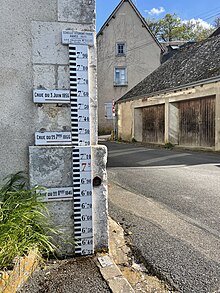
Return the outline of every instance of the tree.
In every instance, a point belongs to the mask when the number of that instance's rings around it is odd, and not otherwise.
[[[205,39],[209,37],[213,32],[214,31],[214,27],[210,26],[210,28],[205,28],[201,23],[199,20],[189,20],[185,22],[183,22],[183,26],[185,26],[186,38],[187,36],[189,40],[198,41],[200,41]]]
[[[183,26],[181,25],[181,21],[179,17],[178,18],[176,14],[166,14],[164,18],[157,20],[155,19],[147,20],[149,26],[152,31],[160,41],[166,41],[179,40],[182,35],[183,31]]]
[[[220,27],[220,16],[219,16],[215,18],[214,23],[214,27],[216,28]]]
[[[198,41],[206,38],[213,32],[213,28],[204,28],[199,20],[195,20],[183,21],[175,14],[166,14],[164,18],[158,20],[154,19],[148,19],[146,20],[150,28],[155,35],[159,39],[157,40],[167,42],[174,41],[179,41],[183,40],[190,41]]]

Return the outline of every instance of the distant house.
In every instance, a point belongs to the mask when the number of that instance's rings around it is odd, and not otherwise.
[[[163,51],[163,48],[151,32],[146,22],[131,0],[122,0],[101,28],[97,35],[97,63],[98,85],[98,95],[99,131],[107,131],[113,129],[112,100],[116,101],[129,90],[143,79],[146,75],[154,71],[160,64],[161,51]]]
[[[179,49],[177,53],[144,79],[121,98],[118,102],[118,137],[124,140],[130,140],[133,138],[138,141],[149,143],[170,143],[185,146],[212,148],[216,150],[220,150],[220,35],[216,35],[201,42],[186,45]]]

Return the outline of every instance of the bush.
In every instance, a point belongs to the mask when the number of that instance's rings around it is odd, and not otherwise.
[[[169,142],[167,143],[163,146],[167,149],[173,149],[174,147],[175,146],[171,143]]]
[[[56,248],[52,242],[52,237],[48,235],[51,235],[57,232],[49,225],[48,217],[48,213],[45,205],[42,201],[41,195],[37,192],[37,188],[31,189],[27,189],[27,181],[23,173],[20,172],[8,177],[6,183],[0,190],[0,269],[9,268],[13,265],[13,261],[16,256],[24,256],[32,249],[37,249],[40,254],[45,254],[49,255]]]
[[[138,141],[134,138],[132,138],[131,142],[134,143],[136,143]]]

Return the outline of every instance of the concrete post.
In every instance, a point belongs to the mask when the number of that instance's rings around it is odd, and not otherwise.
[[[166,99],[165,104],[165,143],[167,143],[178,144],[179,140],[179,112],[178,107],[176,103],[170,103],[168,99]]]
[[[220,150],[220,88],[217,88],[216,93],[216,101],[215,118],[215,150],[218,151]]]
[[[169,103],[169,142],[173,144],[178,144],[179,142],[179,111],[178,107],[176,103]]]
[[[167,98],[165,101],[165,128],[164,137],[164,141],[165,143],[169,143],[169,105],[170,107],[169,102],[169,101]]]
[[[134,112],[133,127],[133,135],[132,135],[136,141],[141,142],[142,142],[143,138],[142,136],[143,128],[143,117],[142,112],[143,114],[143,108],[134,108]]]

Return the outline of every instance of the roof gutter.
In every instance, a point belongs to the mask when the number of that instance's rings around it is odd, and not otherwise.
[[[174,88],[170,88],[163,90],[151,93],[145,94],[139,96],[135,96],[127,99],[121,100],[116,101],[117,104],[133,100],[136,100],[145,97],[152,97],[157,95],[164,94],[172,92],[175,92],[176,90],[185,89],[189,87],[201,85],[207,84],[220,81],[220,76],[216,76],[218,77],[215,77],[198,81],[193,82],[186,84],[178,86]]]

